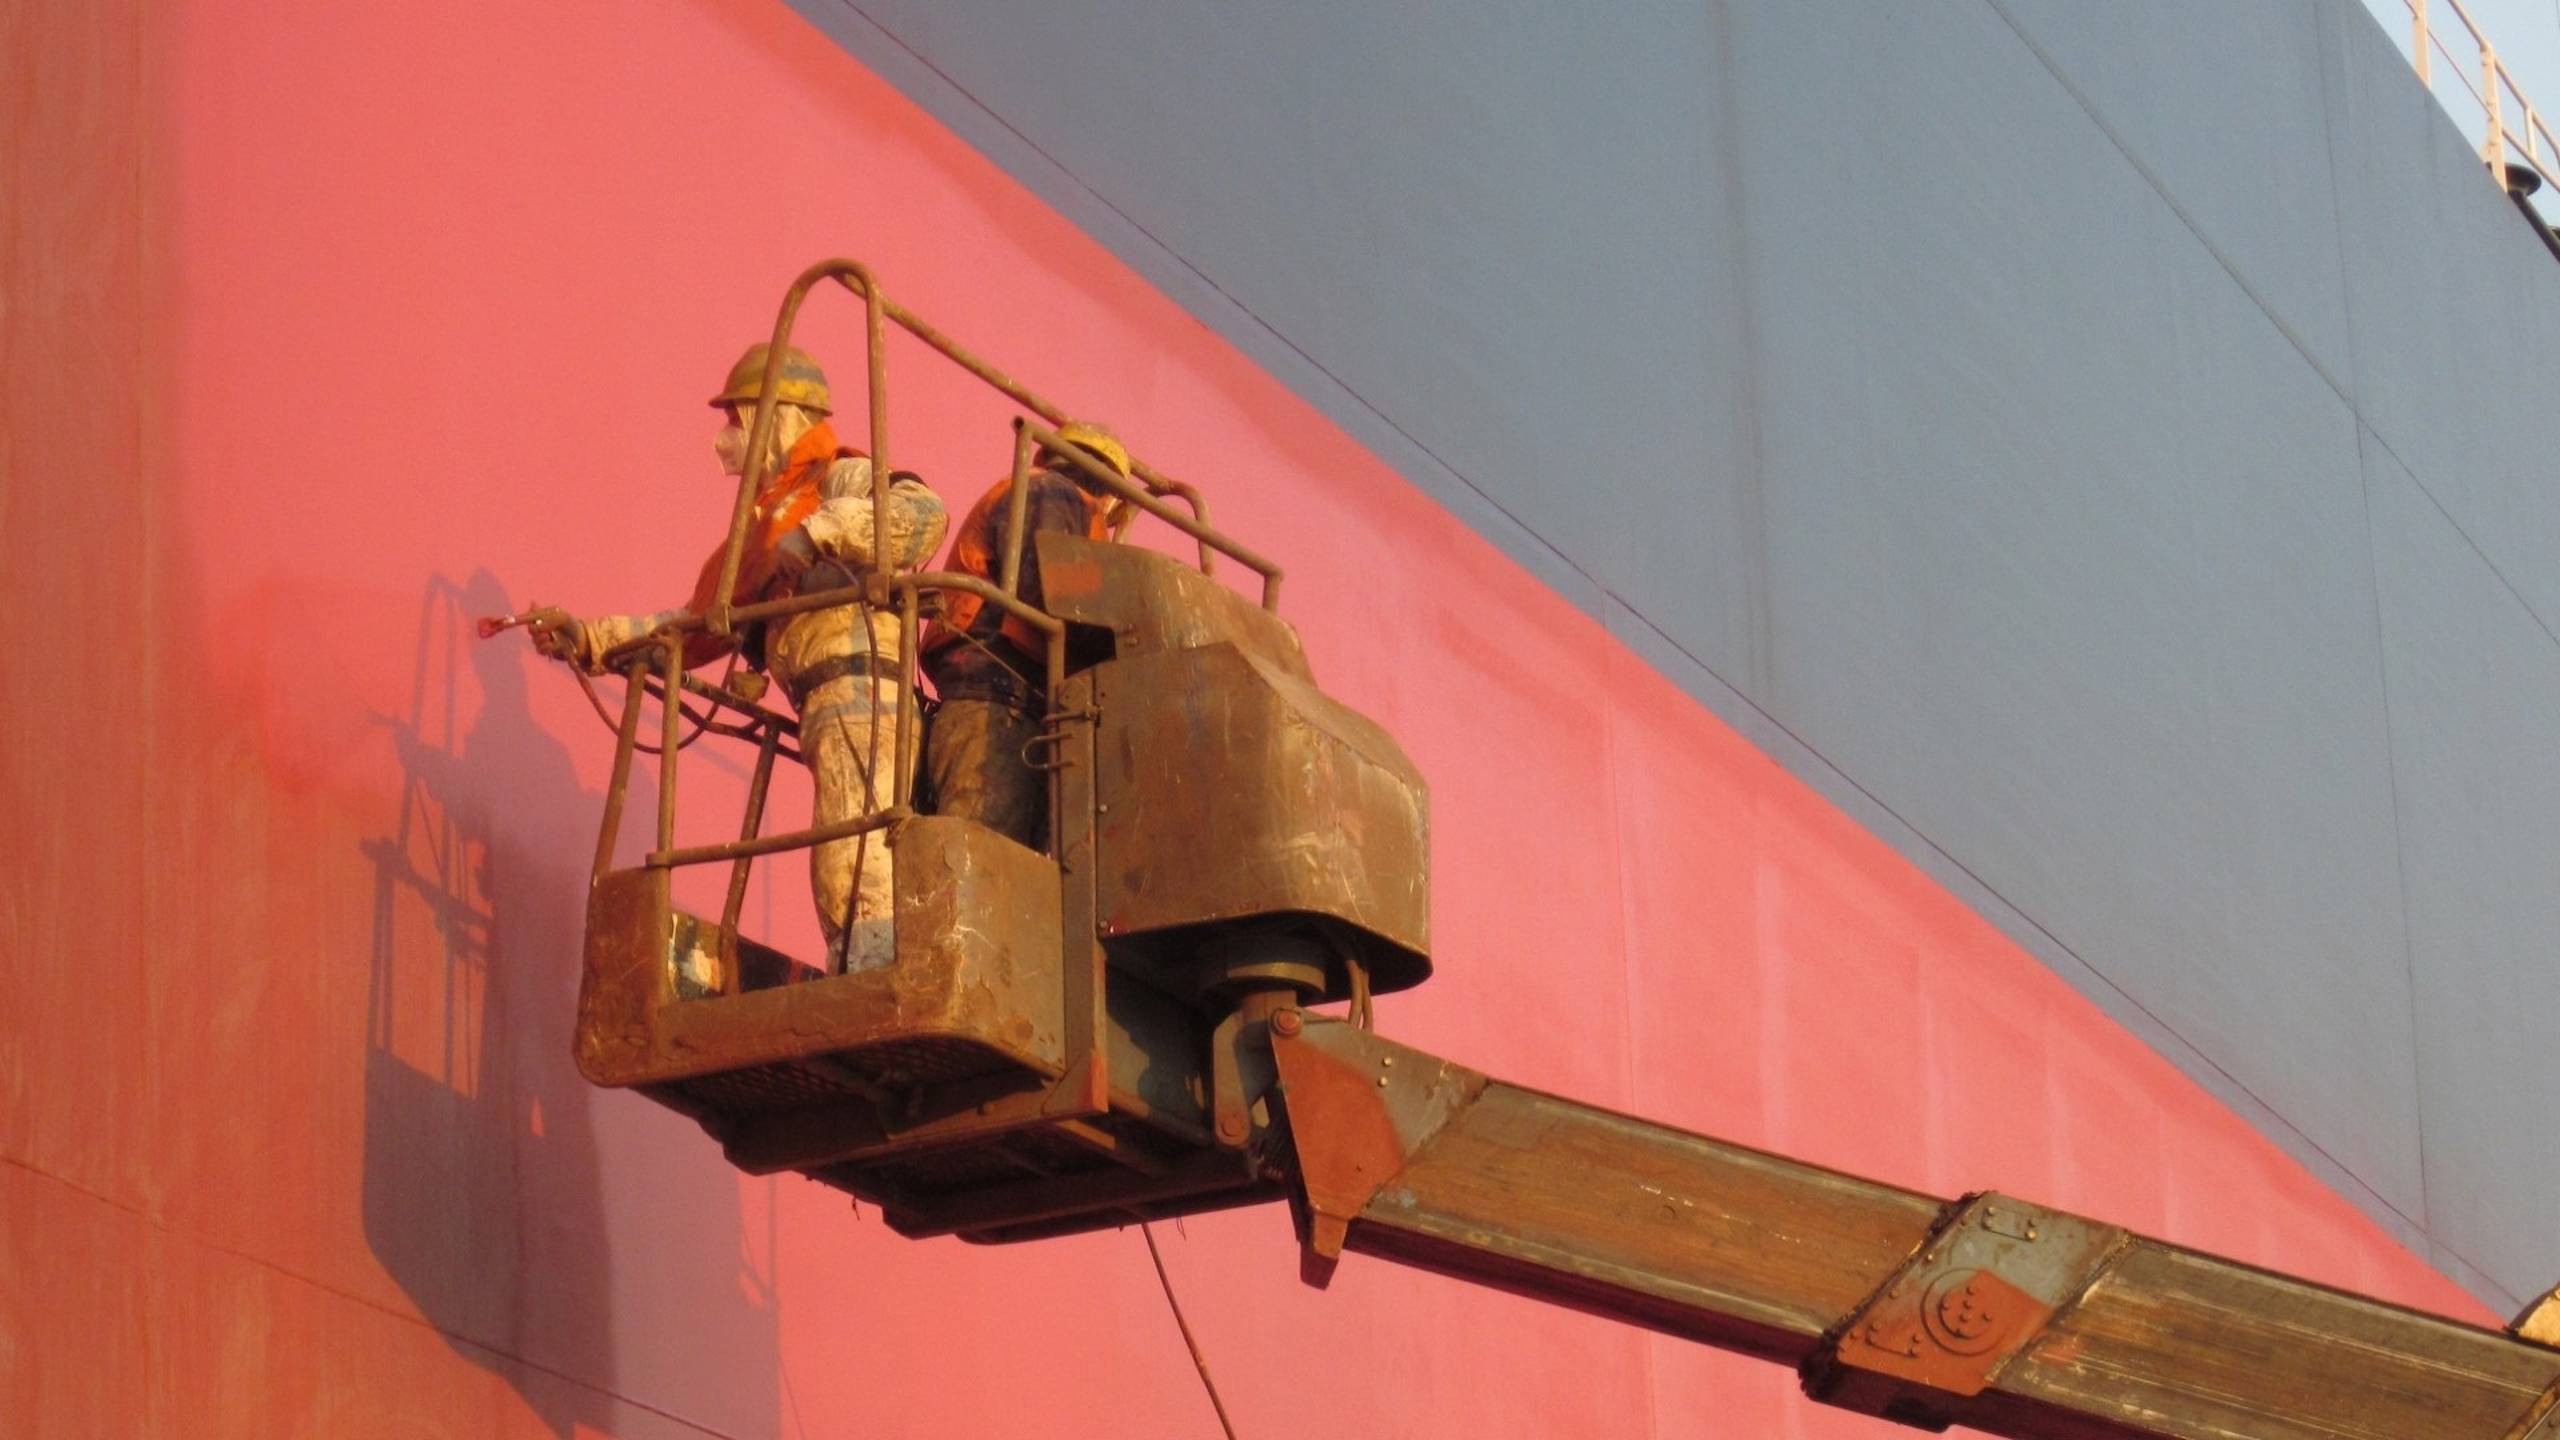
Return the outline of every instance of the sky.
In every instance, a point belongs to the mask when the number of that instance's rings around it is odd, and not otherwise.
[[[2462,5],[2496,49],[2514,80],[2543,116],[2545,127],[2560,135],[2560,0],[2462,0]],[[2440,102],[2475,145],[2486,136],[2480,107],[2451,75],[2442,50],[2436,53],[2435,87]],[[2430,23],[2443,32],[2444,43],[2477,86],[2477,50],[2448,0],[2430,0]],[[2367,6],[2396,40],[2405,56],[2412,49],[2414,26],[2408,0],[2365,0]],[[2523,123],[2511,119],[2509,128],[2520,133]]]

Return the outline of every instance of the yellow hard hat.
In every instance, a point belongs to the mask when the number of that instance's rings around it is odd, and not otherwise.
[[[1061,425],[1055,433],[1060,441],[1073,445],[1106,464],[1124,480],[1131,479],[1133,466],[1129,451],[1109,429],[1095,423],[1071,420]]]
[[[831,413],[831,401],[826,378],[814,359],[797,347],[787,347],[777,382],[776,397],[780,402],[798,405],[823,415]],[[761,342],[749,346],[730,370],[722,390],[708,402],[716,408],[736,404],[751,404],[758,399],[770,346]]]

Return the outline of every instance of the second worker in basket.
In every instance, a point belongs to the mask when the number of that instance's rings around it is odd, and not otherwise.
[[[1025,750],[1045,726],[1043,639],[1032,627],[973,596],[954,594],[923,642],[922,666],[934,683],[941,703],[928,740],[927,769],[939,813],[977,821],[1035,850],[1047,846],[1048,780]],[[1017,594],[1034,607],[1045,604],[1034,535],[1053,531],[1104,540],[1112,535],[1113,499],[1068,459],[1043,448],[1029,470]],[[1012,481],[1009,475],[983,495],[959,527],[947,565],[955,571],[995,580],[1007,549]],[[1099,425],[1072,420],[1059,428],[1056,438],[1126,480],[1133,470],[1129,452],[1113,434]]]

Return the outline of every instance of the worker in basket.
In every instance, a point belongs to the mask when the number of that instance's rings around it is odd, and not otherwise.
[[[1043,729],[1048,698],[1041,689],[1045,638],[1033,627],[972,595],[953,594],[923,641],[922,664],[941,700],[926,746],[928,778],[939,813],[975,821],[1034,849],[1046,848],[1048,816],[1046,780],[1026,749]],[[1038,553],[1030,538],[1049,531],[1103,539],[1113,535],[1115,503],[1105,488],[1065,457],[1044,446],[1029,471],[1017,595],[1033,607],[1045,608]],[[982,496],[959,527],[946,568],[994,581],[1008,547],[1012,478],[1009,474]],[[1133,473],[1129,452],[1111,432],[1096,424],[1071,421],[1060,427],[1056,438],[1126,480]]]
[[[777,415],[730,602],[739,605],[850,586],[874,569],[912,569],[940,546],[948,520],[939,498],[911,473],[892,475],[885,549],[875,543],[871,462],[861,451],[841,444],[828,422],[831,406],[826,378],[806,352],[786,348],[776,393]],[[815,781],[814,823],[827,826],[894,804],[896,756],[918,748],[901,745],[899,700],[907,674],[897,613],[855,602],[744,626],[732,637],[696,631],[684,637],[683,664],[689,669],[735,654],[782,685],[798,714],[801,753]],[[810,884],[833,970],[862,970],[893,961],[894,875],[886,838],[868,832],[813,847]],[[712,608],[724,551],[713,549],[683,610],[579,619],[536,633],[543,651],[595,672],[609,652],[680,617]],[[759,343],[745,350],[710,403],[723,419],[713,441],[721,470],[734,481],[744,476],[769,347]]]

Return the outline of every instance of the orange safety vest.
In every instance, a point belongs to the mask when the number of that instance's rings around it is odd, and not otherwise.
[[[804,433],[760,491],[752,513],[730,602],[735,606],[758,602],[775,577],[780,543],[818,511],[822,498],[822,485],[836,460],[860,457],[861,451],[841,446],[830,426],[822,420]],[[686,608],[698,615],[708,611],[716,591],[726,543],[707,555]],[[719,658],[732,647],[732,639],[698,632],[687,636],[683,661],[689,669]]]
[[[996,542],[996,524],[1006,516],[1013,480],[1007,474],[979,499],[958,530],[948,563],[950,569],[991,581],[997,581],[1001,555]],[[947,594],[943,614],[923,646],[928,654],[958,643],[964,634],[976,634],[983,640],[989,632],[979,624],[984,603],[977,595]],[[1007,613],[993,630],[1031,657],[1045,653],[1045,636],[1019,618]],[[1082,504],[1084,537],[1097,540],[1110,539],[1108,508],[1104,501],[1075,486]],[[1025,536],[1023,570],[1026,575],[1031,567],[1031,538]]]

